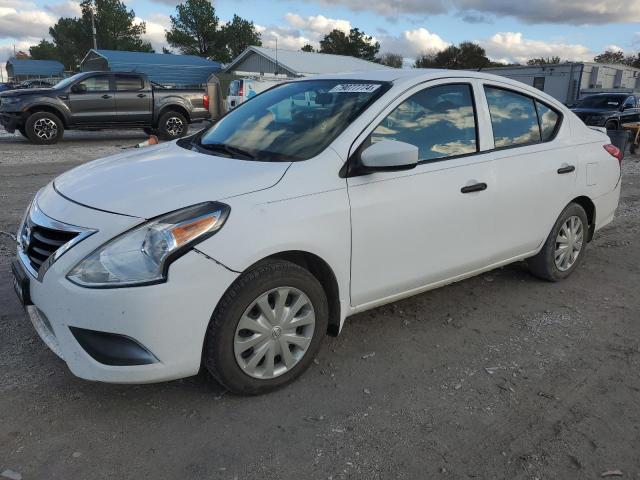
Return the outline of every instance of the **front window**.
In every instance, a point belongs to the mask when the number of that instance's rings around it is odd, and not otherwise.
[[[104,76],[100,75],[98,76],[93,76],[88,78],[78,83],[85,86],[87,92],[93,92],[110,91],[110,81],[109,76]]]
[[[376,99],[387,90],[389,85],[385,83],[353,80],[306,80],[279,85],[242,104],[224,117],[201,136],[197,144],[201,149],[232,157],[263,161],[295,161],[309,159],[319,154]]]
[[[56,88],[60,89],[68,87],[80,78],[84,77],[86,75],[83,73],[79,73],[72,76],[62,80],[55,85],[54,88]]]
[[[418,147],[420,162],[473,153],[477,152],[476,124],[471,86],[467,84],[451,84],[424,89],[405,100],[378,125],[371,135],[371,143],[387,140],[401,141]]]
[[[619,108],[622,103],[626,97],[619,95],[598,95],[596,96],[590,96],[583,99],[578,102],[576,106],[579,108],[612,109]]]

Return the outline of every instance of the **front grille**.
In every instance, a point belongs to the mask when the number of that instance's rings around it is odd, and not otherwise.
[[[25,227],[22,240],[25,253],[32,268],[37,272],[43,263],[61,247],[79,235],[79,232],[56,230],[37,225],[30,221],[27,221]]]

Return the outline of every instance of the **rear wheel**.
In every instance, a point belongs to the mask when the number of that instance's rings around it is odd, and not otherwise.
[[[170,111],[161,115],[161,116],[158,122],[158,129],[157,127],[158,135],[164,140],[171,140],[183,137],[188,133],[189,124],[184,115],[175,111]]]
[[[528,260],[529,268],[533,274],[543,279],[551,281],[558,281],[567,277],[575,270],[582,260],[587,242],[588,228],[588,219],[585,211],[579,204],[571,203],[565,209],[558,218],[541,251],[535,256]]]
[[[618,128],[618,122],[614,121],[607,121],[605,125],[605,128],[608,130],[617,130]]]
[[[280,387],[294,380],[309,366],[319,349],[327,329],[328,319],[328,302],[323,289],[319,282],[311,273],[295,264],[284,261],[274,261],[262,264],[242,275],[223,296],[212,317],[205,340],[204,363],[211,374],[224,386],[231,391],[243,394],[261,394]]]
[[[60,119],[55,115],[49,112],[35,112],[28,117],[25,123],[25,134],[33,143],[45,145],[57,143],[63,137],[64,127]]]

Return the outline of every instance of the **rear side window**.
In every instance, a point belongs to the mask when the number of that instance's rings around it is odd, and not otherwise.
[[[240,87],[240,82],[239,80],[235,80],[231,82],[230,81],[229,92],[229,96],[238,96],[239,91]]]
[[[537,114],[533,98],[510,91],[491,87],[484,87],[491,117],[495,147],[498,148],[539,142],[541,137]]]
[[[109,91],[110,87],[109,76],[96,76],[90,77],[80,82],[80,84],[85,85],[87,92],[105,91]]]
[[[116,76],[116,89],[119,91],[132,91],[141,90],[145,87],[141,77],[131,76]]]
[[[470,84],[453,84],[427,88],[413,95],[402,103],[381,122],[371,134],[371,142],[387,140],[401,141],[419,147],[419,161],[434,160],[477,152],[476,123],[474,103]]]
[[[554,136],[558,126],[560,117],[558,113],[547,106],[537,101],[536,102],[536,106],[539,118],[541,134],[541,138],[543,142],[551,140]]]

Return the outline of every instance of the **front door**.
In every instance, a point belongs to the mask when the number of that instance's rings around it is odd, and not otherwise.
[[[494,184],[492,176],[492,154],[480,152],[472,82],[462,81],[458,83],[436,82],[429,87],[417,87],[406,93],[374,123],[360,148],[365,148],[369,143],[384,140],[395,140],[413,144],[419,148],[420,162],[414,170],[394,172],[381,172],[347,178],[352,221],[352,268],[351,297],[353,306],[360,306],[384,300],[479,269],[491,263],[495,253],[490,241],[493,233],[490,220]]]
[[[84,86],[83,91],[74,91],[73,87],[69,95],[69,99],[73,123],[80,125],[87,124],[98,125],[106,123],[114,123],[116,120],[116,108],[114,87],[112,84],[112,75],[108,74],[96,74],[82,80],[76,84]]]
[[[150,87],[145,87],[145,83],[142,77],[138,75],[117,74],[115,77],[116,85],[116,101],[117,117],[118,123],[150,123],[152,116],[152,92]]]

